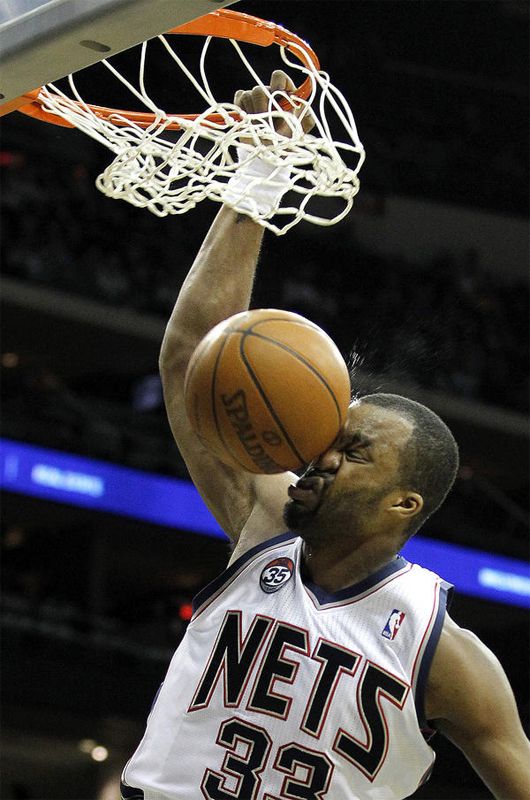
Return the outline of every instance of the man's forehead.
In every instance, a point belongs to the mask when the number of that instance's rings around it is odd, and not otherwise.
[[[372,439],[375,441],[380,437],[391,432],[395,435],[402,434],[407,439],[413,429],[413,423],[395,410],[356,400],[350,404],[346,422],[342,433],[348,437],[359,437]]]

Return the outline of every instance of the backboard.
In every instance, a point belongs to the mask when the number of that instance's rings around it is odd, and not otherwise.
[[[3,112],[17,108],[19,96],[46,83],[56,80],[156,36],[170,29],[222,7],[234,4],[235,0],[0,0],[0,102],[4,105]]]

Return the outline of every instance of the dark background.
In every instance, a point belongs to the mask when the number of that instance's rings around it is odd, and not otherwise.
[[[506,260],[492,266],[481,250],[452,232],[445,212],[475,213],[476,237],[491,222],[505,239],[528,217],[528,5],[523,2],[379,2],[262,2],[241,2],[236,9],[278,21],[310,41],[325,68],[350,101],[368,158],[361,172],[361,191],[350,217],[331,229],[300,225],[285,237],[266,236],[253,305],[288,308],[313,318],[331,334],[347,358],[358,353],[357,389],[400,391],[432,406],[452,427],[462,452],[462,470],[447,503],[427,524],[423,535],[524,559],[528,557],[528,265],[505,244]],[[209,203],[184,216],[161,219],[97,193],[93,181],[112,155],[82,135],[13,114],[2,120],[2,436],[170,475],[188,477],[165,420],[156,373],[159,344],[177,292],[217,208]],[[138,742],[153,697],[184,630],[189,600],[225,565],[229,549],[222,541],[5,493],[2,499],[3,679],[3,798],[115,799],[115,777]],[[513,685],[524,724],[528,726],[528,615],[519,609],[457,595],[452,614],[458,623],[475,631],[500,658]],[[441,800],[490,797],[459,752],[440,738],[434,744],[439,757],[432,780],[414,796]],[[415,250],[417,221],[401,234],[407,253],[386,248],[384,223],[391,207],[406,208],[411,201],[428,210],[433,224],[446,232],[445,246],[427,258]],[[199,110],[197,99],[157,55],[153,62],[152,89],[170,111]],[[98,67],[78,77],[97,103],[124,99]],[[228,100],[244,78],[218,56],[224,68],[211,71],[218,90]],[[109,757],[99,764],[92,760],[82,739],[107,747]],[[380,225],[382,247],[366,246],[362,229]],[[120,58],[125,70],[132,69],[128,53]]]

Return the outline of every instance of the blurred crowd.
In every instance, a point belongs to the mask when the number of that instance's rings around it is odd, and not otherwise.
[[[361,137],[369,155],[363,169],[363,180],[383,192],[431,197],[447,202],[521,213],[528,211],[528,77],[524,66],[528,61],[528,39],[520,33],[528,28],[528,4],[504,2],[478,4],[446,1],[423,4],[395,2],[365,4],[359,14],[347,9],[328,14],[330,19],[307,21],[307,37],[313,41],[323,64],[351,101]],[[345,16],[351,13],[352,27],[343,25]]]

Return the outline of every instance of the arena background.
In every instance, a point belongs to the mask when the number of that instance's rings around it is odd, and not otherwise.
[[[166,220],[102,196],[93,185],[110,154],[80,133],[47,126],[15,113],[2,120],[2,438],[12,457],[50,463],[32,488],[8,481],[14,460],[2,461],[2,796],[8,800],[117,800],[117,775],[141,736],[150,704],[185,628],[192,596],[223,568],[229,552],[225,540],[199,531],[182,506],[173,510],[182,525],[161,524],[153,494],[152,509],[98,510],[97,470],[113,465],[186,481],[186,470],[171,439],[161,400],[156,361],[162,334],[177,292],[217,208],[211,205]],[[301,225],[282,238],[266,237],[253,305],[287,308],[308,316],[326,329],[348,357],[358,352],[357,388],[398,391],[431,405],[451,426],[461,446],[462,468],[450,498],[421,534],[432,543],[458,545],[523,562],[528,559],[528,45],[529,5],[525,2],[438,2],[273,2],[242,0],[237,9],[278,21],[307,39],[352,105],[367,158],[354,211],[330,230]],[[458,623],[474,630],[501,659],[516,693],[521,715],[528,731],[528,578],[520,577],[490,599],[457,590],[452,613]],[[433,744],[439,755],[433,777],[415,796],[446,800],[490,797],[458,751],[439,737]],[[80,456],[90,482],[58,501],[53,492],[73,461],[54,459],[52,451]],[[170,84],[161,65],[160,84],[169,104],[181,111],[183,85]],[[220,71],[230,94],[238,86],[229,70]]]

